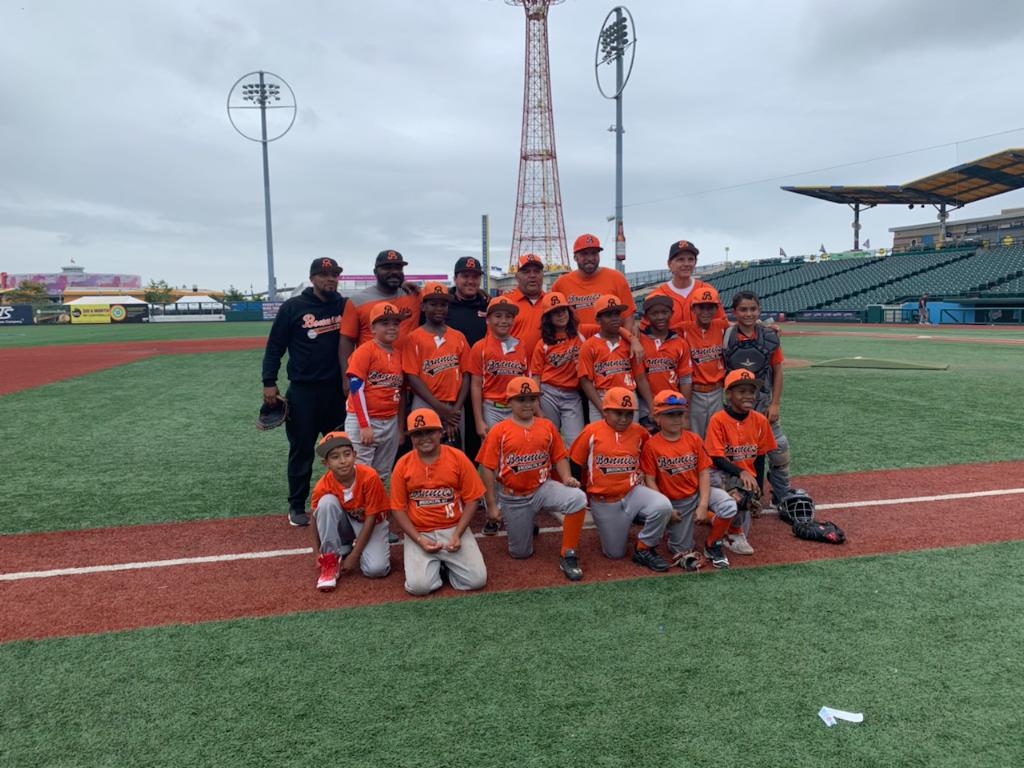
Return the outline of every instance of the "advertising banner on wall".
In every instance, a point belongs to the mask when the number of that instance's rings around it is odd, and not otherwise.
[[[70,307],[69,312],[72,324],[109,324],[111,321],[111,313],[115,306],[108,305],[92,305],[84,304]]]
[[[0,325],[24,325],[33,324],[33,308],[29,305],[13,305],[11,306],[0,306]]]

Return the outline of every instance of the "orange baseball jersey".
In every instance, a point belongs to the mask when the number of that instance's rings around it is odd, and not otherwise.
[[[713,385],[722,383],[726,372],[723,355],[724,349],[723,345],[725,331],[730,325],[726,319],[715,317],[707,329],[701,328],[696,321],[683,324],[683,336],[689,348],[692,368],[692,376],[694,384]]]
[[[524,345],[527,350],[532,350],[541,341],[541,334],[540,327],[542,315],[541,308],[541,301],[544,293],[534,302],[525,296],[519,288],[515,288],[504,294],[519,307],[519,311],[515,318],[510,332],[512,336],[519,339]]]
[[[580,333],[574,337],[561,339],[554,344],[539,343],[533,350],[530,366],[532,375],[539,376],[542,384],[566,388],[577,388],[580,377],[577,369],[579,353],[585,338]]]
[[[451,402],[457,400],[462,383],[463,371],[468,363],[470,347],[464,335],[460,331],[447,327],[441,336],[436,336],[422,326],[415,329],[408,337],[402,351],[402,364],[404,372],[408,375],[415,375],[421,379],[435,397],[442,401]]]
[[[680,377],[691,375],[690,350],[682,336],[670,330],[667,338],[663,341],[645,332],[640,332],[639,337],[644,350],[643,364],[652,393],[656,393],[664,389],[677,390]]]
[[[602,392],[619,385],[635,391],[637,375],[643,372],[643,365],[631,356],[629,344],[622,337],[614,344],[597,334],[585,340],[581,347],[578,363],[578,375],[588,377],[598,391]]]
[[[700,294],[700,289],[711,285],[693,277],[692,287],[686,296],[681,293],[668,282],[662,284],[651,290],[648,296],[659,295],[665,295],[672,299],[673,303],[672,314],[669,320],[669,327],[680,333],[683,325],[696,319],[692,311],[692,304]],[[725,319],[726,315],[724,308],[720,304],[715,317]],[[647,328],[647,320],[643,319],[642,326]]]
[[[315,511],[321,498],[329,493],[335,495],[348,515],[361,522],[368,516],[387,513],[391,508],[391,504],[382,482],[376,471],[368,465],[355,464],[355,481],[348,487],[344,486],[335,476],[333,472],[329,471],[321,477],[314,487],[311,499],[311,508]]]
[[[405,510],[417,531],[428,531],[455,526],[463,513],[464,505],[483,496],[485,489],[475,467],[462,451],[447,445],[440,445],[440,454],[432,464],[425,464],[414,450],[402,456],[395,465],[391,477],[391,500],[392,508]]]
[[[501,403],[505,402],[506,387],[512,378],[530,375],[528,351],[524,344],[513,336],[501,341],[489,334],[472,346],[465,371],[482,378],[482,393],[484,399]]]
[[[767,417],[755,411],[749,412],[743,420],[737,420],[726,411],[722,410],[712,415],[709,421],[704,443],[710,456],[721,456],[755,475],[755,457],[776,449],[777,444]]]
[[[699,473],[712,466],[712,461],[699,435],[685,429],[677,440],[671,442],[661,433],[654,434],[647,442],[641,456],[641,468],[644,474],[655,478],[659,490],[672,500],[687,498],[699,491]]]
[[[769,360],[769,364],[773,366],[784,362],[784,356],[782,350],[781,342],[772,353]],[[756,340],[757,330],[755,326],[754,333],[748,335],[743,333],[738,325],[735,326],[738,341],[752,340]]]
[[[499,482],[508,489],[518,494],[530,494],[549,478],[552,465],[567,456],[561,436],[552,422],[542,417],[535,417],[531,426],[525,427],[508,418],[502,420],[489,431],[476,458],[478,463],[496,472]]]
[[[346,312],[343,316],[341,326],[341,333],[356,340],[356,344],[362,344],[372,339],[372,332],[369,316],[371,308],[381,301],[387,301],[398,308],[402,317],[399,328],[399,334],[395,347],[403,345],[405,339],[419,324],[421,299],[419,294],[406,294],[401,291],[397,297],[388,299],[369,300],[356,306],[351,314],[347,312],[348,306],[354,304],[352,300],[346,302]]]
[[[602,295],[609,294],[615,295],[628,309],[623,316],[630,316],[635,312],[636,307],[629,284],[623,274],[614,269],[601,267],[591,276],[587,276],[578,269],[561,275],[551,286],[551,290],[564,293],[569,303],[574,307],[578,324],[597,323],[595,304]]]
[[[347,402],[348,411],[356,414],[361,427],[368,426],[368,421],[364,423],[366,417],[379,418],[391,418],[397,414],[404,377],[401,364],[401,353],[397,350],[387,351],[374,340],[357,348],[348,359],[347,374],[350,378],[349,395]],[[350,377],[357,377],[362,383],[355,387]]]
[[[631,423],[623,433],[617,432],[602,419],[587,425],[574,442],[570,450],[570,456],[573,461],[587,469],[587,492],[614,500],[622,497],[642,481],[639,464],[642,450],[648,438],[647,430],[635,423]]]

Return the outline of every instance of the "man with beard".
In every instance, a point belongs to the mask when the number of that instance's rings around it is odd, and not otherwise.
[[[315,445],[319,435],[328,433],[343,424],[345,416],[342,376],[343,361],[339,359],[339,330],[344,322],[354,320],[355,312],[351,302],[337,293],[338,277],[342,270],[333,258],[319,258],[312,262],[309,273],[312,286],[281,304],[268,337],[262,364],[263,397],[265,404],[274,405],[280,396],[277,381],[282,355],[288,354],[287,372],[289,387],[287,392],[288,412],[286,427],[289,449],[287,473],[289,489],[288,500],[288,520],[292,526],[307,526],[310,522],[304,506],[309,492]]]
[[[518,306],[519,310],[512,327],[511,335],[519,340],[530,355],[541,339],[541,301],[544,295],[543,285],[544,263],[540,257],[533,253],[527,253],[519,256],[516,274],[517,287],[505,293],[506,297]]]
[[[679,240],[670,246],[668,264],[672,277],[670,281],[656,287],[648,294],[648,298],[659,295],[667,296],[672,302],[672,313],[669,319],[669,328],[673,331],[681,334],[683,325],[696,319],[692,309],[695,297],[701,294],[701,289],[711,287],[709,284],[693,277],[699,251],[696,246],[686,240]],[[714,317],[726,318],[724,309],[719,305]],[[648,326],[645,320],[644,327]]]
[[[361,344],[373,339],[369,312],[375,304],[386,300],[399,308],[401,320],[396,349],[401,349],[403,341],[420,323],[420,296],[418,291],[405,286],[404,266],[408,264],[397,250],[389,249],[380,252],[376,258],[374,273],[377,283],[358,292],[349,298],[356,310],[342,324],[341,353],[344,361],[357,344]]]
[[[597,302],[604,295],[615,295],[626,308],[626,313],[623,318],[623,325],[629,332],[633,330],[636,307],[629,285],[624,275],[613,269],[600,267],[600,254],[603,249],[598,238],[591,234],[583,234],[576,238],[573,248],[577,269],[562,275],[551,285],[551,290],[563,293],[575,311],[577,322],[581,325],[596,325]]]

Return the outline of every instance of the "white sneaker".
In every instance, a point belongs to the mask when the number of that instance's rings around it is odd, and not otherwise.
[[[725,547],[735,554],[748,555],[754,554],[754,550],[743,533],[737,534],[730,534],[725,537],[723,541]]]

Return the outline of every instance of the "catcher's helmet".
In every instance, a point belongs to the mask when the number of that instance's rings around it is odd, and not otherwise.
[[[815,505],[813,500],[804,489],[794,488],[777,504],[779,518],[790,524],[813,521],[815,514]]]

